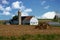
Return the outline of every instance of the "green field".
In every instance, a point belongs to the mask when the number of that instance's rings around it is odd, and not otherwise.
[[[0,36],[0,40],[60,40],[60,34],[48,34],[50,35],[46,34],[45,35],[43,34],[38,34],[34,35],[24,34],[26,35],[22,35],[18,37],[13,36],[9,37],[4,36],[6,37],[2,36]]]

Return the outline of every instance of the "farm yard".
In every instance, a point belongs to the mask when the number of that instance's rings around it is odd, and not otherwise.
[[[3,23],[6,21],[9,21],[7,20],[3,21],[5,20],[1,21],[3,20],[0,20],[0,40],[60,40],[60,25],[59,27],[60,23],[56,22],[53,22],[52,19],[41,19],[37,21],[38,23],[38,25],[37,26],[29,25],[24,25],[20,24],[22,25],[13,24],[9,24],[9,25]],[[33,20],[36,18],[32,17],[35,18]],[[13,22],[13,21],[12,20],[12,22]],[[36,23],[36,22],[35,21],[35,23]],[[34,23],[34,25],[35,25],[35,24]],[[56,25],[56,26],[55,27],[55,25]]]
[[[56,40],[60,40],[60,27],[53,27],[46,29],[35,29],[35,26],[25,25],[0,25],[0,40],[4,40],[2,39],[7,40],[52,40],[52,39]]]
[[[22,17],[22,19],[25,18],[23,22],[20,18],[19,21],[15,19],[19,18],[16,16],[15,18],[14,16],[12,20],[4,20],[6,21],[2,20],[4,21],[0,20],[0,40],[60,40],[60,23],[58,22],[54,22],[54,20],[50,19],[39,19],[39,20],[34,17],[30,16],[28,16],[24,17],[26,16]],[[35,26],[33,26],[34,24]],[[30,18],[31,18],[31,19],[30,20]],[[22,23],[22,24],[21,25],[21,23]],[[17,25],[18,24],[20,25]],[[38,26],[36,26],[36,25],[37,25]]]

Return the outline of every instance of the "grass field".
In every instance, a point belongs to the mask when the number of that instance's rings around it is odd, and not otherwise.
[[[25,25],[0,25],[0,40],[60,40],[60,27],[52,27],[48,29],[38,30],[40,29],[35,29],[35,26]]]
[[[60,35],[54,34],[46,35],[42,34],[38,34],[34,35],[24,34],[26,35],[22,35],[18,37],[12,36],[8,37],[4,36],[0,36],[0,40],[60,40]]]

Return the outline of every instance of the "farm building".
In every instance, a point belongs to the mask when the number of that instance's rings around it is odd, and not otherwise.
[[[21,23],[24,25],[38,25],[38,19],[32,16],[22,16],[21,19]]]
[[[52,21],[51,21],[47,23],[53,26],[60,26],[60,14],[56,14],[55,16],[54,14],[54,17]]]
[[[38,19],[32,16],[21,16],[21,12],[19,11],[18,10],[18,15],[19,25],[23,24],[24,25],[38,25]]]
[[[55,24],[56,20],[58,22],[60,22],[60,14],[56,14],[52,16],[54,17],[51,19],[39,19],[39,21],[36,17],[32,16],[21,16],[21,12],[19,11],[18,10],[18,15],[15,16],[5,24],[13,24],[26,25],[38,25],[39,22],[48,22],[50,25],[53,21]]]
[[[11,23],[9,24],[14,24],[25,25],[38,25],[38,19],[33,16],[21,16],[21,12],[19,11],[18,10],[18,15],[14,16],[11,20],[9,20],[8,24]],[[6,22],[6,24],[7,24],[7,23]]]

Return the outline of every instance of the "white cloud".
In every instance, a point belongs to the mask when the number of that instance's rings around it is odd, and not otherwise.
[[[6,0],[2,0],[3,5],[4,4],[8,4],[9,2]]]
[[[23,2],[15,1],[17,2],[13,2],[12,5],[13,8],[18,9],[20,8],[20,4]]]
[[[26,9],[23,11],[21,16],[29,16],[28,12],[29,13],[32,12],[32,9],[27,9],[29,8]]]
[[[0,3],[0,10],[4,10],[4,8]]]
[[[8,11],[11,11],[11,8],[9,7],[4,8],[1,4],[0,6],[0,10],[2,10],[2,14],[0,15],[10,15],[10,12]]]
[[[8,12],[12,9],[9,7],[3,8],[5,7],[0,4],[0,10],[3,12],[1,13],[0,11],[1,14],[0,15],[10,15],[10,12]]]
[[[25,6],[22,5],[20,8],[21,11],[24,11],[25,10]]]
[[[29,14],[25,12],[22,12],[21,16],[28,16]]]
[[[23,10],[28,13],[28,12],[32,12],[32,9],[30,9],[26,8],[28,9]]]
[[[11,7],[7,7],[6,6],[5,11],[11,11]]]
[[[32,12],[32,9],[30,8],[26,8],[21,1],[15,1],[17,2],[13,2],[11,6],[5,7],[4,8],[1,4],[0,6],[0,10],[4,11],[2,13],[2,15],[7,15],[5,16],[9,15],[13,16],[12,17],[16,15],[14,13],[14,15],[11,13],[10,13],[12,9],[20,9],[22,13],[22,16],[28,16],[29,14],[28,13]],[[3,0],[5,1],[7,0]]]
[[[51,11],[53,12],[48,12],[44,13],[41,17],[41,19],[53,19],[55,17],[56,13],[57,12]]]
[[[23,11],[25,9],[25,5],[24,7],[22,1],[17,1],[12,3],[12,8],[17,9],[19,9]]]
[[[51,6],[48,5],[43,8],[46,9],[47,9]]]
[[[26,8],[23,4],[23,2],[19,1],[14,2],[12,4],[12,8],[16,9],[20,9],[21,12],[22,10],[22,16],[28,16],[29,14],[28,13],[32,12],[32,9],[30,8]]]
[[[43,1],[42,0],[41,5],[43,5],[47,2],[45,1]]]
[[[10,15],[10,12],[7,11],[3,11],[3,15]]]
[[[11,11],[11,7],[8,7],[4,8],[4,6],[0,5],[0,10],[5,11]]]
[[[16,16],[12,14],[11,14],[12,17]]]

